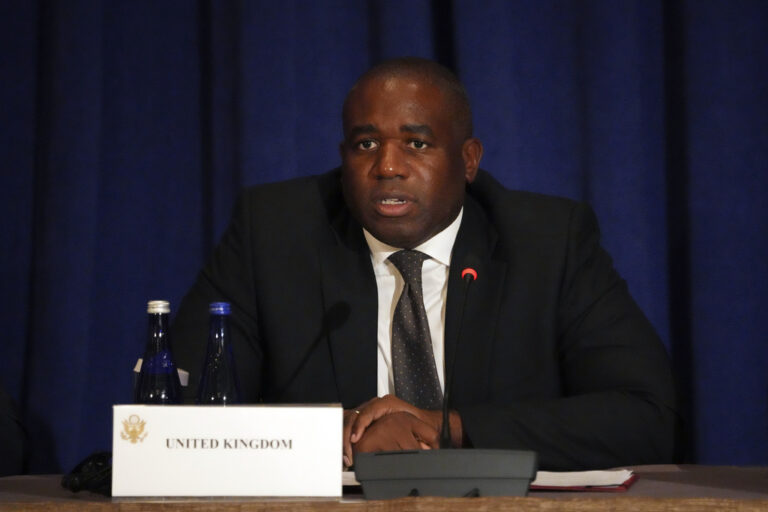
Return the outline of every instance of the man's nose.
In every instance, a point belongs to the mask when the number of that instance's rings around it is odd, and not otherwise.
[[[390,142],[383,142],[377,153],[376,170],[377,176],[383,178],[391,178],[404,175],[406,171],[406,166],[403,160],[401,152],[396,143]]]

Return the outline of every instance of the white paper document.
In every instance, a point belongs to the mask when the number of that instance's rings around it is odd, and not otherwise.
[[[627,469],[617,469],[613,470],[602,470],[563,472],[537,471],[535,480],[531,483],[531,487],[558,488],[587,488],[598,487],[605,488],[622,486],[628,483],[634,475],[632,471]]]

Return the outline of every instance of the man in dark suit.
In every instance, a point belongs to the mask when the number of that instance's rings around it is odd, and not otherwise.
[[[573,201],[507,190],[479,168],[482,143],[472,136],[471,113],[463,87],[449,71],[430,61],[408,58],[385,62],[362,75],[345,100],[341,169],[323,175],[249,188],[239,199],[230,227],[181,307],[173,326],[179,366],[192,371],[192,392],[204,356],[208,302],[221,299],[232,303],[234,347],[246,402],[341,402],[345,408],[345,462],[351,463],[357,451],[437,447],[442,417],[437,407],[420,407],[401,399],[393,337],[405,273],[388,258],[403,248],[423,253],[423,306],[431,379],[439,394],[449,386],[453,445],[537,450],[541,469],[574,469],[663,462],[671,460],[674,423],[672,380],[665,350],[601,247],[595,218],[589,207]],[[466,288],[460,274],[466,266],[475,269],[478,279]]]

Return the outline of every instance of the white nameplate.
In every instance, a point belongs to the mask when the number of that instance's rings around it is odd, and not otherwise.
[[[342,434],[343,410],[339,404],[324,405],[276,406],[175,406],[113,405],[113,461],[112,496],[297,496],[340,497],[342,490]]]

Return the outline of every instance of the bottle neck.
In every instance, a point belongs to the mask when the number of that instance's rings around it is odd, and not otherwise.
[[[148,343],[157,350],[162,350],[168,348],[168,337],[169,315],[168,313],[148,313],[149,320],[148,329]]]
[[[226,341],[229,336],[228,327],[228,315],[220,314],[213,314],[210,316],[210,320],[209,341],[223,346],[228,341]]]

